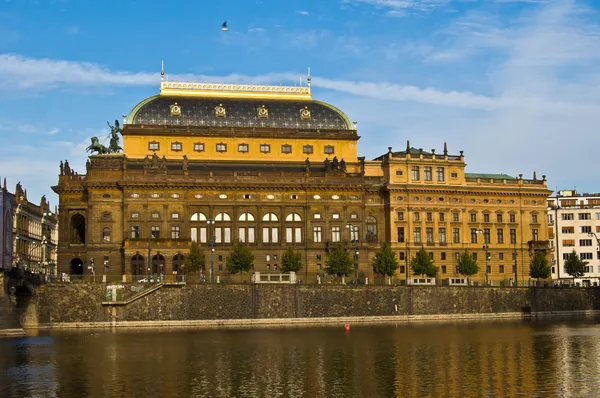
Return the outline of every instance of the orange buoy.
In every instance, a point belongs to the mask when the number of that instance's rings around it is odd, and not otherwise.
[[[350,331],[350,323],[349,325],[348,323],[344,325],[345,331]]]

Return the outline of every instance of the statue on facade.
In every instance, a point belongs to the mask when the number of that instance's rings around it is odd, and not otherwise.
[[[151,167],[151,160],[148,155],[144,158],[144,168],[147,169]]]
[[[155,152],[151,158],[150,167],[151,168],[159,168],[159,159]]]
[[[189,161],[186,155],[183,155],[183,162],[182,169],[185,171],[187,171],[189,166]]]
[[[307,157],[305,161],[305,172],[309,172],[310,170],[311,163],[308,157]]]
[[[97,137],[93,136],[95,137],[91,137],[91,145],[86,148],[87,153],[88,152],[95,152],[98,154],[104,154],[109,153],[109,149],[105,146],[101,144],[100,143]]]
[[[331,166],[332,168],[332,170],[337,171],[339,168],[339,162],[337,156],[334,156]]]
[[[64,165],[62,159],[60,162],[60,174],[61,176],[64,175]]]
[[[108,149],[109,154],[110,153],[117,153],[122,150],[122,149],[119,144],[119,135],[117,134],[121,133],[122,135],[122,129],[119,124],[118,120],[115,120],[115,124],[113,127],[108,121],[107,123],[111,130],[110,135],[110,141]]]
[[[160,168],[164,170],[168,169],[167,168],[167,160],[165,155],[164,154],[161,160],[160,167]]]
[[[87,159],[85,167],[86,167],[86,172],[90,172],[89,171],[91,168],[91,163],[89,159]]]
[[[326,172],[329,171],[330,171],[331,167],[331,163],[329,159],[327,157],[324,162],[324,167]]]
[[[342,157],[342,159],[339,164],[339,167],[341,171],[346,172],[347,168],[346,170],[346,163],[344,159]]]
[[[70,168],[68,160],[65,160],[64,167],[64,171],[65,175],[70,175],[72,171]]]

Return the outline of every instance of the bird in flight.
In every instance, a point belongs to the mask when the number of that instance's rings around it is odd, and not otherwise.
[[[227,26],[227,21],[223,22],[221,30],[224,31],[229,31],[229,28]]]

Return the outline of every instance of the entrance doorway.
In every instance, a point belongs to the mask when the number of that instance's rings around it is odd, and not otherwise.
[[[156,254],[152,259],[152,269],[153,275],[160,275],[164,274],[165,261],[165,257],[164,256],[160,254]]]
[[[71,270],[71,274],[74,275],[83,275],[84,271],[83,261],[79,258],[75,258],[70,261]]]
[[[144,268],[145,264],[145,260],[144,257],[139,254],[135,254],[131,259],[131,272],[132,276],[136,277],[145,276],[145,272]]]

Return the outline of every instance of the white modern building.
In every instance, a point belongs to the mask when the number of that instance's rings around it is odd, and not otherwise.
[[[585,193],[579,194],[574,190],[563,190],[548,198],[548,223],[551,246],[552,272],[552,278],[563,283],[572,283],[574,279],[565,272],[564,261],[574,249],[581,259],[588,262],[586,273],[583,277],[579,278],[574,281],[584,286],[589,286],[600,283],[600,229],[600,193],[591,194]]]

